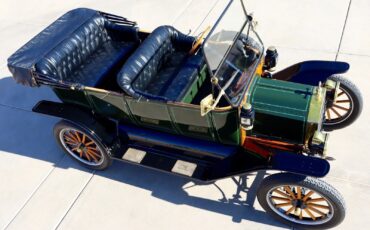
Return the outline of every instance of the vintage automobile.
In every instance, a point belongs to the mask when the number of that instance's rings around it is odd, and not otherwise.
[[[362,110],[362,99],[359,91],[347,78],[337,75],[348,71],[348,63],[325,61],[307,61],[299,63],[279,72],[273,73],[278,54],[274,47],[270,47],[265,51],[263,44],[255,31],[253,17],[247,13],[244,2],[240,0],[231,0],[213,27],[206,30],[196,37],[183,34],[171,26],[160,26],[149,33],[139,29],[136,23],[120,16],[84,8],[69,11],[54,22],[17,51],[8,60],[8,67],[17,82],[33,87],[50,86],[62,102],[40,101],[32,111],[62,118],[54,127],[54,134],[57,141],[67,154],[86,167],[97,170],[106,169],[115,159],[187,177],[193,180],[207,182],[260,170],[274,170],[279,172],[269,176],[262,181],[257,193],[257,197],[262,207],[274,217],[291,226],[302,228],[320,229],[334,227],[344,220],[345,205],[342,197],[335,188],[317,178],[326,176],[330,168],[326,147],[328,132],[347,126],[356,120]]]

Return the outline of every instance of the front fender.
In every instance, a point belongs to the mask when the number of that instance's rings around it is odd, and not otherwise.
[[[305,62],[298,63],[291,66],[272,75],[272,78],[287,81],[304,84],[313,85],[315,86],[319,84],[319,82],[326,82],[327,78],[334,74],[338,74],[346,72],[349,69],[350,65],[345,62],[323,61],[303,61]]]
[[[328,161],[320,158],[314,157],[305,156],[300,154],[294,153],[285,152],[277,151],[271,158],[270,165],[270,169],[277,170],[285,171],[293,173],[301,174],[316,177],[324,177],[328,173],[330,169],[330,165]]]

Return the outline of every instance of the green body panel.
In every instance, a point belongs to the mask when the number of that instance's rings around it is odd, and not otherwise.
[[[157,101],[139,100],[131,98],[118,93],[86,90],[82,91],[64,90],[56,89],[55,91],[60,99],[66,103],[76,104],[94,110],[94,112],[105,117],[113,119],[123,123],[127,123],[136,125],[147,128],[174,134],[232,145],[239,145],[240,141],[239,118],[239,114],[238,109],[233,109],[226,111],[213,111],[202,117],[200,113],[200,108],[197,106],[178,103],[168,103]]]
[[[239,144],[240,142],[240,123],[239,110],[235,108],[231,109],[233,110],[230,110],[222,112],[214,111],[210,112],[216,132],[221,143],[228,144]]]
[[[97,113],[118,120],[129,122],[131,121],[130,117],[130,113],[126,102],[122,96],[118,94],[109,94],[91,91],[85,90],[85,93],[86,97]]]
[[[62,102],[67,103],[76,104],[85,108],[90,108],[91,106],[85,95],[85,92],[76,90],[63,89],[57,88],[53,88],[53,90],[58,97]]]
[[[249,99],[249,101],[255,109],[256,115],[253,131],[254,134],[265,135],[293,143],[301,144],[304,143],[312,97],[315,93],[315,87],[308,85],[294,83],[285,81],[256,77],[251,88]]]

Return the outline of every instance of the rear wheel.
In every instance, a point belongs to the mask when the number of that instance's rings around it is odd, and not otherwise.
[[[340,82],[340,86],[338,94],[336,101],[332,104],[327,106],[325,113],[325,121],[323,125],[324,130],[329,131],[343,128],[351,124],[358,118],[361,113],[363,105],[363,102],[361,94],[358,88],[350,81],[344,77],[339,75],[333,75],[328,79],[335,81]]]
[[[68,155],[81,164],[86,167],[91,169],[98,170],[102,170],[108,167],[111,163],[111,159],[107,152],[107,148],[99,138],[92,132],[85,128],[79,126],[71,122],[63,120],[54,125],[54,135],[58,143]]]
[[[287,173],[280,173],[268,177],[263,180],[257,193],[258,201],[268,214],[291,227],[307,229],[320,229],[331,228],[341,223],[345,216],[345,206],[343,198],[335,188],[321,180],[310,177]]]

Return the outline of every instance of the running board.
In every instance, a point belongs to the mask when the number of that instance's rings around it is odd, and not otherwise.
[[[140,146],[133,144],[129,144],[129,147],[125,153],[123,153],[122,157],[117,159],[134,164],[161,171],[169,173],[176,174],[187,177],[197,180],[204,181],[210,180],[211,175],[214,167],[214,163],[206,162],[199,160],[189,158],[185,156],[183,157],[166,152],[163,152],[158,150],[146,148],[145,146]]]
[[[200,181],[207,182],[215,181],[219,179],[226,178],[231,176],[242,175],[248,172],[264,169],[268,169],[266,160],[247,153],[241,150],[226,158],[222,159],[216,159],[211,157],[205,156],[202,157],[191,152],[183,151],[171,148],[164,148],[160,146],[154,146],[139,142],[128,141],[126,151],[122,151],[122,153],[113,157],[119,160],[168,173],[174,174]]]

